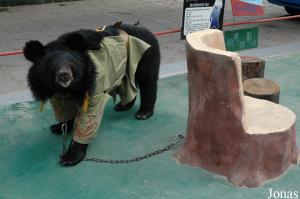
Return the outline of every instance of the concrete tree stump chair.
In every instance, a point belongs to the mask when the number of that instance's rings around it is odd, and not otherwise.
[[[238,186],[255,187],[259,186],[267,180],[274,178],[284,173],[291,164],[297,164],[297,158],[298,152],[296,144],[295,119],[295,114],[291,111],[283,106],[268,101],[245,96],[243,94],[241,71],[241,61],[239,55],[225,50],[224,40],[222,31],[217,30],[208,30],[189,34],[186,39],[189,89],[189,107],[187,135],[184,145],[176,154],[177,160],[181,163],[203,168],[211,172],[224,176],[231,182]]]

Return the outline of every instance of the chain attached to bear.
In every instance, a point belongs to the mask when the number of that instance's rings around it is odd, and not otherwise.
[[[85,158],[85,161],[87,161],[99,163],[120,164],[121,163],[130,163],[139,161],[158,155],[162,153],[170,150],[179,148],[182,145],[185,138],[183,135],[179,134],[180,135],[175,136],[171,143],[166,146],[165,147],[146,154],[142,156],[135,157],[130,159],[122,160],[109,160],[97,158]],[[67,124],[65,121],[62,126],[63,138],[62,154],[61,155],[65,154],[67,150],[66,146],[67,136]]]

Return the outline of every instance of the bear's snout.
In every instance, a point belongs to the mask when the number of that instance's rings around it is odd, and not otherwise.
[[[62,86],[63,87],[68,87],[71,83],[73,79],[73,76],[72,71],[69,66],[65,66],[63,67],[62,67],[57,71],[56,76],[56,82]]]

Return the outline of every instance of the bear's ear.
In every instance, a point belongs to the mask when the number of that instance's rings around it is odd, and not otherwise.
[[[65,41],[65,45],[72,50],[77,50],[81,51],[88,50],[88,43],[85,37],[81,34],[77,32],[69,34]]]
[[[121,21],[117,22],[111,27],[118,29],[119,29],[123,22]]]
[[[37,59],[44,56],[45,52],[44,53],[45,48],[41,42],[36,40],[34,41],[30,41],[26,43],[24,49],[23,47],[23,52],[26,59],[32,62],[33,62]]]

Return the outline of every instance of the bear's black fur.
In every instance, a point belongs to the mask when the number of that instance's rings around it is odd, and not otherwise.
[[[28,73],[28,84],[36,100],[41,101],[45,101],[50,98],[55,94],[63,95],[77,102],[80,107],[83,103],[86,92],[92,93],[94,87],[96,76],[97,76],[95,66],[88,54],[88,50],[96,50],[100,49],[100,43],[103,38],[109,36],[114,36],[119,34],[118,28],[125,31],[125,32],[142,40],[152,46],[145,52],[140,61],[135,76],[137,85],[140,91],[141,104],[136,116],[137,119],[147,119],[153,115],[154,107],[157,94],[157,83],[159,71],[160,59],[160,53],[158,41],[152,33],[142,27],[126,24],[116,23],[115,25],[106,27],[103,31],[99,32],[91,30],[80,30],[64,34],[57,39],[45,45],[38,41],[30,41],[26,43],[23,51],[26,58],[33,63]],[[61,156],[61,165],[75,165],[84,158],[87,146],[76,142],[73,140],[68,149],[67,153]],[[133,106],[135,99],[133,101],[125,105],[118,104],[114,107],[116,111],[124,111],[129,109]],[[60,129],[61,124],[51,125],[51,130],[61,134]],[[67,69],[61,67],[68,65]]]

